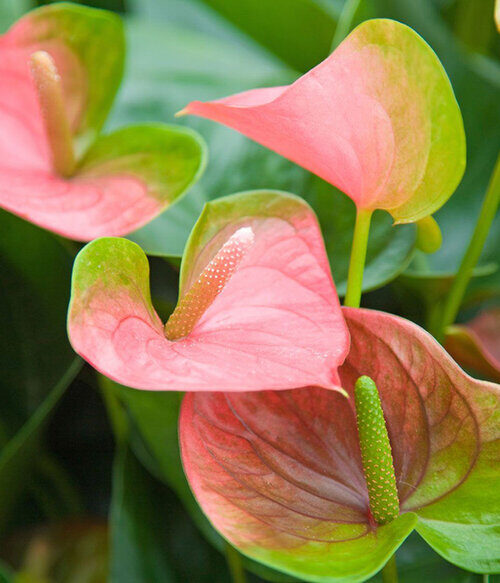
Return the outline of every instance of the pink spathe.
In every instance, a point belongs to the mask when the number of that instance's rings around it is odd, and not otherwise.
[[[31,77],[28,62],[31,54],[42,47],[35,45],[24,46],[26,24],[22,22],[0,38],[0,74],[2,81],[0,96],[0,206],[38,225],[69,238],[86,241],[105,235],[122,235],[136,229],[149,221],[163,206],[161,201],[148,195],[146,184],[136,177],[125,173],[98,176],[99,170],[93,169],[92,177],[80,172],[75,178],[65,179],[57,175],[53,169],[41,111],[34,83]],[[48,48],[58,67],[67,99],[67,115],[73,126],[78,122],[85,99],[85,84],[81,82],[83,74],[79,62],[69,49],[52,41]]]
[[[96,91],[96,82],[82,60],[63,38],[57,37],[57,27],[51,17],[65,15],[65,6],[52,5],[42,19],[43,9],[36,10],[37,18],[28,14],[16,23],[0,40],[0,207],[42,227],[69,238],[81,241],[88,241],[103,236],[118,236],[127,234],[146,224],[162,211],[170,200],[160,188],[163,179],[167,182],[168,172],[154,183],[137,167],[142,155],[149,156],[150,152],[137,151],[133,143],[113,158],[102,156],[89,162],[88,155],[95,143],[100,123],[91,128],[87,118],[90,106],[95,107],[97,94],[103,108],[107,107],[105,93],[101,86]],[[67,119],[78,164],[75,173],[68,179],[56,172],[36,84],[30,69],[30,57],[38,51],[46,51],[54,63],[62,89],[64,105],[61,115]],[[89,25],[84,18],[81,23],[75,15],[74,27],[80,31]],[[45,27],[56,30],[51,37],[38,41],[46,31]],[[166,145],[164,166],[170,154]],[[103,60],[103,69],[109,65],[109,60]]]
[[[296,572],[314,572],[316,564],[343,561],[345,544],[381,532],[387,526],[376,526],[372,518],[360,452],[353,395],[355,381],[364,373],[374,379],[379,391],[392,449],[401,513],[415,512],[431,519],[452,491],[459,495],[449,522],[475,522],[484,499],[474,485],[474,474],[493,460],[500,429],[494,418],[500,404],[499,385],[473,379],[464,373],[430,334],[411,322],[386,313],[363,309],[343,308],[351,336],[350,352],[339,371],[342,386],[351,397],[347,399],[337,393],[316,388],[304,388],[292,391],[247,393],[197,393],[184,396],[180,419],[180,440],[184,470],[199,504],[216,529],[234,545],[251,557],[285,570],[296,560]],[[364,552],[373,553],[378,542],[365,546]],[[467,509],[462,515],[461,499]]]
[[[97,369],[114,380],[131,387],[154,390],[211,391],[253,391],[265,389],[279,390],[312,385],[335,389],[340,385],[337,370],[347,354],[349,338],[331,276],[318,225],[313,213],[293,223],[277,218],[253,218],[235,233],[245,239],[245,250],[234,271],[186,336],[174,341],[166,339],[163,323],[145,297],[135,273],[147,273],[147,260],[136,246],[143,259],[130,259],[133,266],[129,272],[126,266],[130,256],[110,253],[108,263],[103,268],[117,283],[106,284],[99,279],[91,286],[78,292],[74,289],[69,321],[69,334],[74,349]],[[204,280],[205,260],[179,303],[189,296],[189,290]],[[80,260],[82,267],[92,264],[83,251]],[[121,245],[128,248],[132,243],[122,241]],[[88,254],[98,241],[88,247]],[[204,293],[201,286],[197,293]]]
[[[400,23],[387,20],[372,20],[364,23],[352,32],[328,58],[289,86],[255,89],[210,102],[193,101],[179,114],[193,114],[219,122],[236,130],[314,173],[346,193],[360,209],[384,209],[390,212],[398,222],[407,222],[419,219],[440,207],[452,193],[461,177],[465,163],[465,147],[460,113],[445,73],[432,49],[413,31]]]

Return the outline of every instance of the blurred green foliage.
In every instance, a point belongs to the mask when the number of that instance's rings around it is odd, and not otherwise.
[[[0,214],[0,404],[0,559],[0,581],[100,583],[109,569],[112,583],[229,581],[220,539],[197,508],[182,472],[177,443],[177,415],[181,394],[153,395],[102,383],[113,395],[115,411],[125,427],[112,471],[111,430],[103,403],[95,397],[100,390],[96,375],[86,366],[73,382],[80,366],[66,339],[65,318],[72,258],[77,247],[4,212]],[[397,296],[387,284],[408,267],[414,252],[414,228],[392,228],[389,217],[381,213],[375,222],[365,281],[367,290],[385,285],[381,291],[364,296],[363,304],[425,321],[424,311],[448,285],[468,242],[500,145],[500,38],[493,25],[493,0],[361,0],[354,11],[342,13],[344,0],[96,0],[84,3],[124,13],[127,31],[128,57],[125,80],[107,125],[106,131],[130,123],[156,121],[172,123],[174,113],[192,99],[211,99],[249,88],[288,83],[328,55],[341,18],[343,35],[365,17],[392,17],[414,27],[438,53],[450,77],[464,116],[468,147],[468,168],[458,191],[436,216],[445,237],[442,249],[434,255],[414,260],[410,272],[402,276]],[[343,290],[354,215],[352,205],[344,195],[289,162],[229,130],[205,120],[189,118],[181,122],[200,131],[209,143],[210,163],[202,180],[184,199],[131,237],[154,255],[180,256],[192,225],[206,200],[241,190],[274,187],[303,195],[318,212],[337,284]],[[406,583],[423,580],[462,583],[479,582],[480,578],[446,563],[414,534],[397,553],[401,579]],[[468,300],[475,303],[500,297],[500,220],[499,215],[483,253],[482,264],[492,266],[472,283]],[[152,260],[152,291],[165,318],[176,299],[178,274],[175,261]],[[36,4],[31,0],[0,0],[0,31]],[[252,565],[251,582],[291,580]],[[56,535],[45,525],[56,516],[70,522],[72,528]],[[53,459],[52,471],[41,471],[41,459]],[[78,494],[84,499],[84,508],[70,501]],[[96,545],[96,540],[107,540],[109,529],[111,545]]]

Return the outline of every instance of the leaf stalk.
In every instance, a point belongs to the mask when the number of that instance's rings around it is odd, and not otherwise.
[[[384,567],[382,571],[382,575],[383,583],[398,583],[398,576],[395,553],[389,560]]]
[[[371,219],[373,211],[371,210],[359,209],[357,212],[351,252],[348,274],[347,288],[344,305],[357,308],[360,304],[362,290],[363,274],[365,265]]]
[[[440,324],[435,331],[435,335],[438,341],[442,342],[447,327],[454,323],[474,269],[478,261],[497,211],[500,201],[500,155],[499,155],[491,178],[473,234],[449,293],[444,303]]]
[[[241,555],[237,550],[228,543],[226,543],[225,547],[225,551],[226,559],[233,583],[246,583],[246,579],[245,572],[243,566]]]

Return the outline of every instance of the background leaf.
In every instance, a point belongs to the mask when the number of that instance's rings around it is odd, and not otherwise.
[[[40,453],[42,434],[56,405],[64,392],[76,375],[81,366],[81,360],[76,358],[63,376],[36,411],[16,434],[16,435],[5,444],[0,451],[0,532],[4,527],[13,509],[12,506],[27,484],[26,479],[32,470],[32,466]]]
[[[174,575],[168,561],[167,555],[161,544],[161,540],[155,533],[163,519],[159,514],[150,495],[147,476],[126,446],[122,446],[118,452],[113,473],[113,492],[110,522],[112,546],[111,553],[112,562],[109,583],[148,583],[152,581],[160,583],[173,583],[179,580]]]
[[[490,379],[500,383],[500,306],[480,312],[478,316],[466,324],[449,326],[446,332],[445,347],[457,362],[462,366],[482,373]]]
[[[68,291],[71,263],[70,256],[56,239],[48,233],[4,211],[0,211],[0,269],[2,273],[2,285],[0,289],[0,358],[2,407],[0,413],[0,521],[4,525],[15,499],[27,483],[26,477],[40,445],[41,432],[50,412],[80,367],[67,341],[65,326],[65,313],[69,295]]]
[[[11,570],[2,562],[0,562],[0,583],[12,583],[13,581],[13,574]]]
[[[308,70],[320,61],[329,53],[340,10],[340,2],[323,2],[316,0],[275,0],[271,2],[256,2],[252,0],[240,0],[236,2],[229,0],[203,0],[207,5],[215,10],[225,18],[280,58],[286,63],[298,71]],[[314,36],[305,34],[303,30],[315,30]]]
[[[4,33],[15,20],[16,20],[32,7],[32,0],[3,0],[0,3],[0,34]]]
[[[427,577],[431,582],[438,581],[441,583],[480,583],[482,579],[481,575],[462,570],[446,561],[439,555],[414,531],[396,553],[396,558],[400,580],[405,583],[420,583]],[[382,574],[380,573],[368,581],[375,583],[382,583]],[[492,577],[490,581],[494,582],[496,578]]]
[[[0,417],[10,436],[29,417],[64,373],[73,359],[73,353],[67,340],[65,323],[65,315],[69,294],[68,286],[71,272],[71,257],[60,242],[48,233],[4,211],[0,211],[0,256],[2,276],[0,303],[1,330],[9,332],[0,337],[0,356],[2,403]]]
[[[132,449],[148,470],[159,480],[170,486],[182,502],[184,507],[198,528],[212,545],[220,551],[224,550],[224,540],[213,528],[199,507],[190,489],[183,471],[178,442],[178,417],[183,394],[178,392],[170,392],[156,393],[132,389],[118,384],[101,375],[100,382],[113,392],[125,406],[130,419],[130,441]],[[262,576],[265,580],[280,583],[289,583],[295,580],[248,559],[244,559],[248,569]]]

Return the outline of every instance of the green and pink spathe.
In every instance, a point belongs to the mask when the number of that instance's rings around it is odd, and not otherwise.
[[[180,421],[181,452],[186,475],[199,504],[216,529],[245,555],[305,581],[316,583],[359,583],[377,573],[414,529],[444,558],[466,569],[481,573],[499,573],[500,503],[498,496],[500,440],[500,386],[471,378],[462,371],[430,334],[411,322],[389,314],[363,309],[343,308],[352,341],[347,359],[339,370],[341,384],[350,399],[339,393],[312,387],[286,391],[191,393],[184,397]],[[378,473],[361,454],[354,402],[354,387],[362,375],[372,378],[378,389],[389,436],[399,503],[398,517],[380,525],[372,514],[367,479],[371,481],[371,489],[379,488],[382,504],[391,503],[392,482],[383,466]],[[365,429],[371,421],[365,414]]]
[[[106,135],[99,135],[122,79],[125,46],[122,23],[116,14],[62,2],[34,10],[20,19],[0,40],[0,207],[63,236],[86,242],[100,236],[124,235],[144,225],[185,192],[201,173],[205,163],[205,145],[196,133],[179,127],[154,124],[127,127]]]
[[[346,193],[361,211],[386,210],[400,223],[414,222],[429,216],[445,203],[458,185],[465,169],[465,140],[461,114],[445,71],[434,52],[420,36],[407,26],[391,20],[375,19],[360,24],[328,58],[289,86],[254,89],[210,102],[193,101],[179,114],[193,114],[219,122],[236,130],[309,170]]]
[[[124,385],[148,390],[209,391],[250,391],[266,389],[287,389],[311,385],[340,390],[337,369],[347,354],[349,341],[316,217],[308,205],[297,197],[276,191],[256,191],[223,198],[207,204],[190,237],[183,257],[178,305],[165,326],[151,303],[149,287],[149,266],[146,256],[137,245],[125,239],[103,238],[90,243],[80,253],[75,261],[68,324],[69,337],[75,350],[103,374]]]

